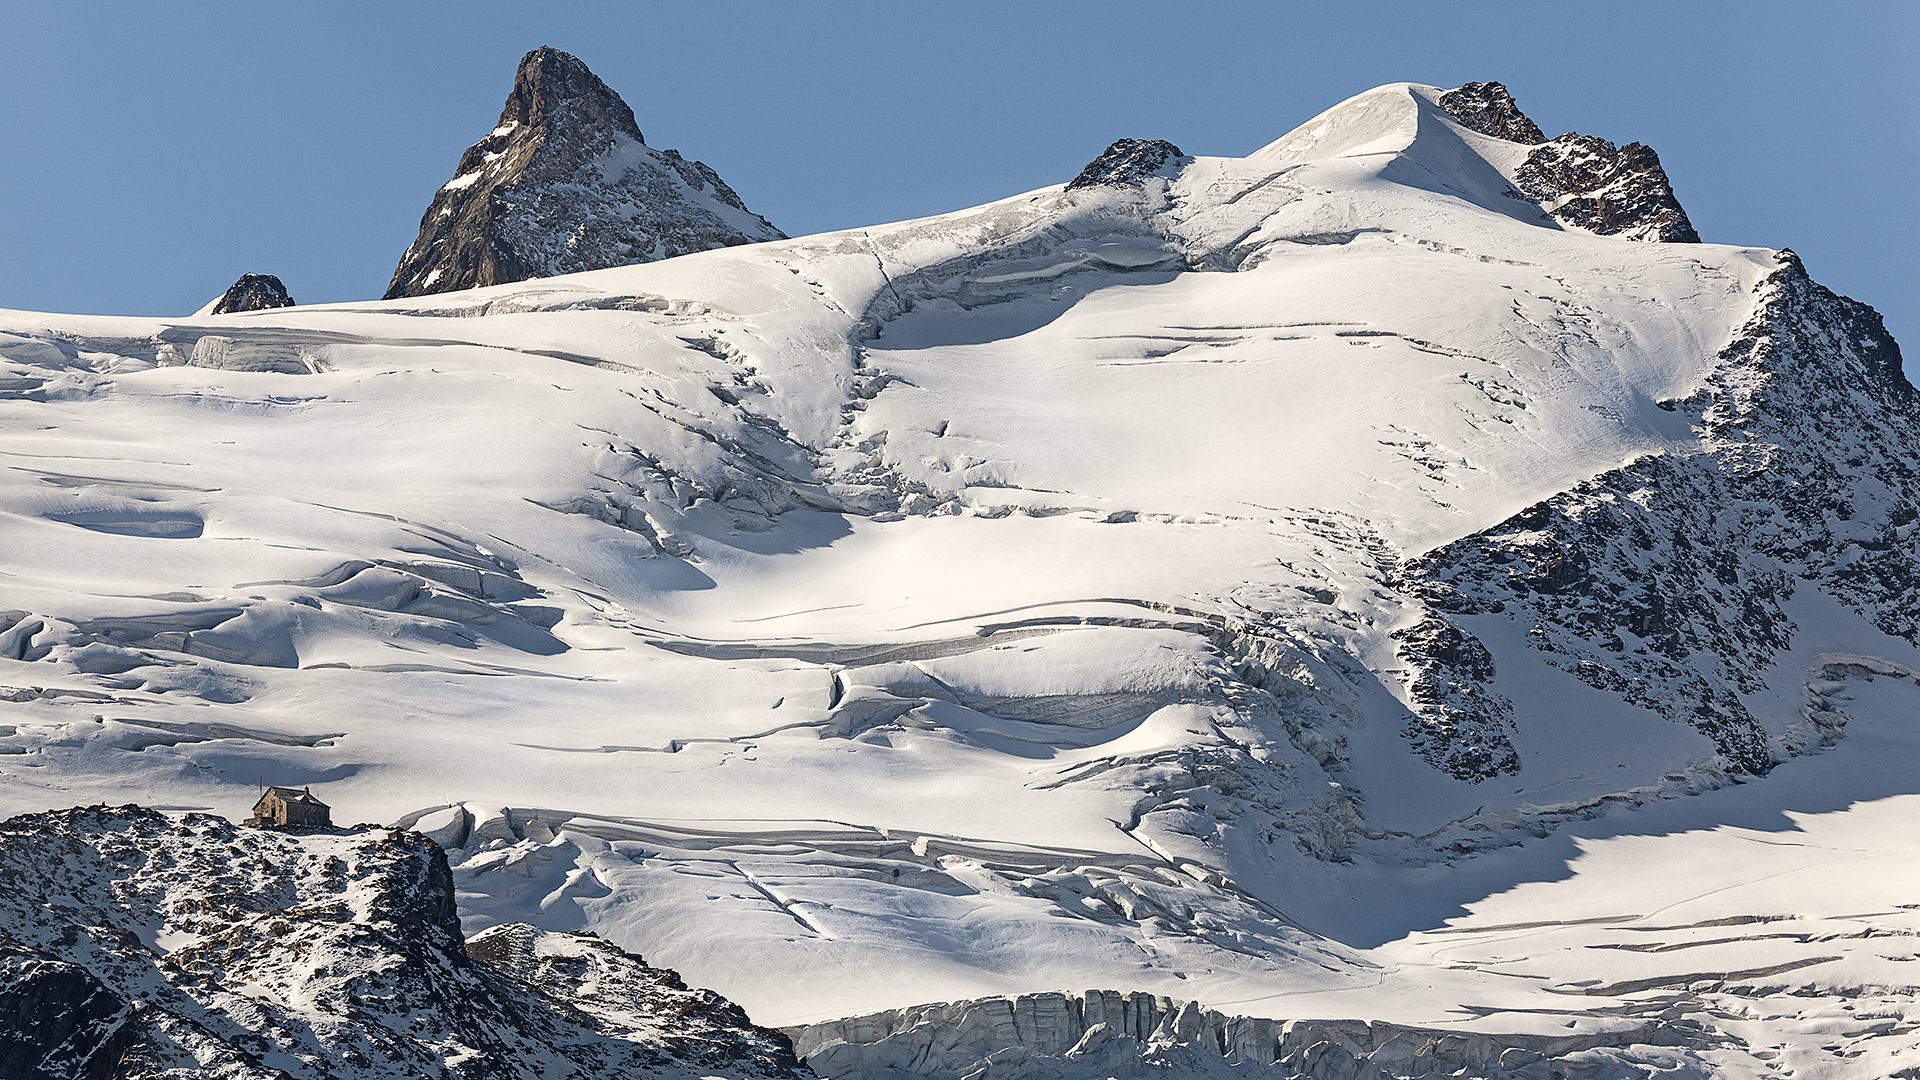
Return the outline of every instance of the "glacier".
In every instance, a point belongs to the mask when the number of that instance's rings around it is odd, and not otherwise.
[[[0,312],[0,812],[115,802],[243,816],[259,784],[313,785],[343,817],[419,829],[447,850],[467,932],[508,924],[597,933],[793,1032],[947,1002],[1093,990],[1138,993],[1244,1018],[1373,1022],[1483,1037],[1609,1040],[1668,1024],[1687,1044],[1607,1059],[1623,1075],[1894,1075],[1919,1049],[1910,819],[1920,685],[1915,397],[1877,315],[1816,285],[1791,252],[1597,233],[1518,179],[1535,148],[1461,123],[1438,88],[1401,83],[1363,93],[1245,158],[1164,156],[1111,182],[1051,187],[936,217],[431,296],[166,319]]]

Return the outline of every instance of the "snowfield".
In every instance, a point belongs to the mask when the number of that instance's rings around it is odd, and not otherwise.
[[[741,1004],[757,1024],[792,1027],[943,1001],[1086,988],[1147,992],[1246,1017],[1377,1020],[1499,1035],[1608,1035],[1665,1023],[1687,1039],[1617,1054],[1610,1075],[1894,1076],[1920,1067],[1914,799],[1920,798],[1920,661],[1895,572],[1914,547],[1909,392],[1862,377],[1888,349],[1774,251],[1596,236],[1555,222],[1511,186],[1527,148],[1460,127],[1426,86],[1395,85],[1354,98],[1247,158],[1199,158],[1137,184],[1045,189],[934,218],[431,297],[175,319],[0,314],[0,812],[130,801],[244,817],[260,784],[311,785],[340,821],[412,825],[448,848],[467,932],[507,922],[594,932]],[[1760,486],[1807,461],[1846,507]],[[1771,378],[1803,356],[1832,357],[1833,380]],[[1750,517],[1694,521],[1723,497]]]

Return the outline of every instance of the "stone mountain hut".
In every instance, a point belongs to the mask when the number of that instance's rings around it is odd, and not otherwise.
[[[294,789],[275,786],[266,788],[253,809],[253,816],[242,823],[248,825],[285,825],[331,827],[330,807],[312,795],[310,789]]]

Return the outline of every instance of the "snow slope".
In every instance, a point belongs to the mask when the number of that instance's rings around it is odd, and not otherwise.
[[[1745,873],[1703,823],[1735,797],[1790,807],[1817,766],[1851,752],[1826,687],[1841,653],[1867,671],[1920,671],[1910,620],[1913,407],[1892,344],[1869,311],[1814,286],[1790,256],[1731,246],[1639,242],[1564,228],[1507,186],[1528,149],[1454,124],[1433,88],[1395,85],[1353,99],[1246,159],[1200,158],[1140,183],[1043,190],[938,217],[432,297],[167,320],[0,313],[0,512],[8,555],[0,569],[0,810],[108,800],[244,813],[258,782],[315,786],[341,817],[415,825],[450,849],[468,930],[510,921],[599,932],[782,1025],[994,994],[1101,987],[1194,1000],[1227,1013],[1381,1019],[1493,1031],[1608,1029],[1628,991],[1568,1012],[1562,986],[1608,981],[1578,928],[1537,979],[1509,979],[1493,946],[1460,965],[1425,944],[1448,918],[1519,904],[1501,924],[1552,920],[1573,833],[1671,813],[1670,856],[1710,890]],[[1859,721],[1895,725],[1913,702],[1873,692]],[[1632,881],[1631,858],[1595,872]]]

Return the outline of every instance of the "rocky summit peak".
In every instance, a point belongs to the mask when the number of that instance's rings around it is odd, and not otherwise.
[[[1138,185],[1151,176],[1159,174],[1171,164],[1180,165],[1191,159],[1175,145],[1165,140],[1141,140],[1124,138],[1114,142],[1099,156],[1087,165],[1077,177],[1066,185],[1068,190],[1104,185]]]
[[[247,273],[241,276],[212,307],[208,314],[225,314],[297,306],[278,276]]]
[[[1470,82],[1441,96],[1438,103],[1464,127],[1502,140],[1529,145],[1544,143],[1547,139],[1535,123],[1522,113],[1508,89],[1499,82]]]
[[[517,70],[514,87],[501,116],[501,124],[514,123],[535,127],[551,124],[573,127],[600,126],[623,132],[639,142],[645,143],[631,107],[575,56],[544,45],[524,55]]]
[[[546,46],[524,56],[496,127],[464,153],[453,179],[441,187],[423,217],[420,234],[399,261],[386,298],[423,295],[663,259],[708,249],[785,238],[771,223],[750,211],[738,195],[706,164],[647,146],[631,108],[577,57]]]

